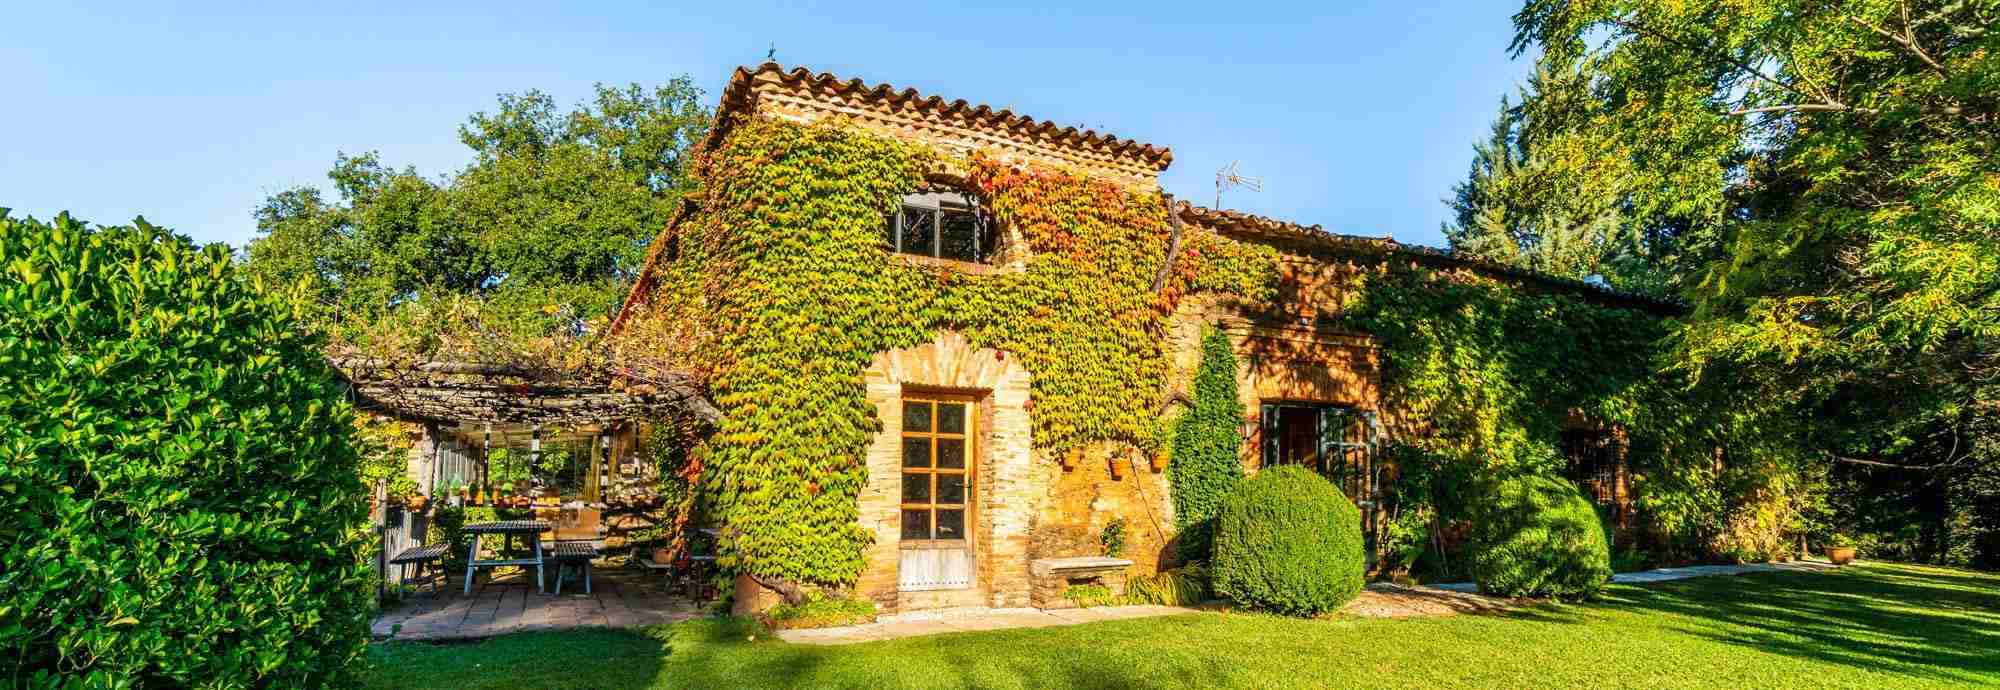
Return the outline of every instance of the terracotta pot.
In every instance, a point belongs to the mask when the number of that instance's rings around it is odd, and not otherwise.
[[[1856,557],[1856,549],[1852,547],[1826,547],[1825,554],[1830,563],[1837,565],[1846,565],[1854,561]]]
[[[672,553],[671,549],[665,548],[654,548],[651,552],[651,559],[654,564],[665,564],[671,562],[672,557]]]
[[[1169,453],[1162,451],[1153,454],[1150,459],[1152,470],[1157,473],[1163,471],[1168,466],[1169,460]]]
[[[406,498],[404,502],[408,509],[414,511],[421,511],[428,504],[428,497],[421,495],[413,495]]]

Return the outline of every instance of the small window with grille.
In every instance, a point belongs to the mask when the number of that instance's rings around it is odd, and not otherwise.
[[[1563,432],[1561,442],[1562,450],[1567,462],[1565,476],[1576,483],[1598,505],[1615,505],[1619,503],[1618,473],[1620,462],[1619,444],[1613,434],[1607,430],[1571,429]]]
[[[884,238],[889,248],[898,253],[972,263],[991,263],[997,254],[998,232],[973,195],[955,191],[928,191],[906,195],[897,209],[885,219]]]

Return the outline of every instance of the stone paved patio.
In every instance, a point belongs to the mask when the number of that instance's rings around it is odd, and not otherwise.
[[[481,583],[470,596],[461,595],[462,580],[455,578],[435,597],[426,591],[408,596],[400,604],[383,610],[371,628],[375,637],[402,640],[439,640],[481,638],[516,632],[591,627],[628,627],[668,623],[699,616],[703,606],[670,589],[662,578],[609,567],[594,572],[592,594],[583,593],[580,581],[565,582],[562,595],[537,592],[531,574],[512,573]]]

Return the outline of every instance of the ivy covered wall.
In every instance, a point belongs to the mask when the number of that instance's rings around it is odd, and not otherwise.
[[[866,475],[862,456],[869,438],[883,427],[866,402],[862,372],[876,353],[926,342],[942,329],[963,333],[975,345],[1018,355],[1032,374],[1032,424],[1036,448],[1055,457],[1094,443],[1115,442],[1151,451],[1160,444],[1158,415],[1168,368],[1161,337],[1177,299],[1198,291],[1225,291],[1253,298],[1271,295],[1276,277],[1276,251],[1190,228],[1163,291],[1152,290],[1153,277],[1168,253],[1169,221],[1161,197],[1063,170],[1018,168],[982,157],[947,163],[925,149],[832,123],[806,125],[755,117],[739,124],[697,167],[696,210],[666,237],[646,316],[627,331],[625,348],[640,347],[704,374],[726,418],[694,454],[708,513],[724,527],[723,564],[763,580],[842,586],[857,580],[868,535],[856,522],[856,495]],[[1013,269],[980,276],[907,262],[890,254],[880,239],[884,215],[922,180],[953,170],[1019,243],[1025,262]]]
[[[625,334],[625,344],[700,372],[726,418],[688,457],[683,472],[699,484],[703,510],[724,528],[723,565],[766,581],[841,587],[857,582],[872,534],[857,521],[856,498],[868,476],[863,453],[883,424],[866,398],[863,374],[875,354],[930,342],[942,330],[963,334],[973,345],[1018,357],[1031,374],[1031,426],[1040,458],[1074,458],[1109,447],[1161,453],[1172,436],[1160,418],[1164,397],[1190,385],[1171,374],[1168,331],[1177,306],[1191,295],[1215,295],[1245,317],[1267,313],[1280,297],[1279,250],[1189,225],[1163,290],[1151,288],[1172,232],[1162,197],[1066,170],[1010,164],[979,155],[952,161],[922,147],[833,122],[803,124],[749,117],[701,157],[689,213],[665,235],[646,311]],[[1463,509],[1470,479],[1495,470],[1557,468],[1560,431],[1572,417],[1630,429],[1638,446],[1673,450],[1691,415],[1652,360],[1671,323],[1640,311],[1459,268],[1412,264],[1394,253],[1308,256],[1322,268],[1339,263],[1337,290],[1313,297],[1335,330],[1372,335],[1381,350],[1381,403],[1391,439],[1385,461],[1406,477],[1396,495],[1402,540],[1421,543]],[[902,259],[885,248],[881,226],[902,195],[945,176],[971,190],[1012,239],[1007,266],[992,272],[966,272]]]

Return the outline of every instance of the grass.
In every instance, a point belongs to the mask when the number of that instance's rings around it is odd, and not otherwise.
[[[377,688],[929,688],[1218,688],[1323,687],[1936,688],[2000,685],[2000,575],[1927,567],[1870,564],[1831,573],[1772,573],[1609,588],[1593,603],[1536,607],[1502,615],[1429,618],[1301,620],[1249,614],[1199,614],[1042,629],[950,634],[840,647],[791,646],[732,619],[700,620],[643,631],[596,630],[518,634],[469,645],[385,643],[370,648],[364,687]]]

